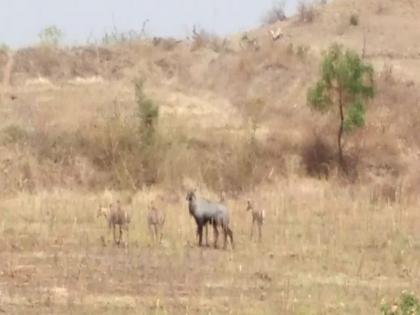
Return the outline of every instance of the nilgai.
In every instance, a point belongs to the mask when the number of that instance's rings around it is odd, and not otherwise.
[[[154,242],[156,243],[156,242],[160,243],[162,239],[163,232],[163,228],[165,221],[165,213],[160,209],[156,208],[153,202],[150,203],[149,210],[147,220],[150,233]]]
[[[120,245],[122,239],[123,229],[127,230],[127,245],[128,241],[129,223],[131,222],[131,217],[127,210],[122,208],[121,204],[119,200],[117,200],[116,204],[109,204],[108,208],[100,205],[98,210],[97,217],[101,217],[101,216],[105,217],[108,223],[108,227],[113,230],[113,238],[115,244]],[[117,241],[116,234],[116,228],[117,224],[119,227],[119,237]]]
[[[214,233],[214,247],[217,248],[218,236],[219,232],[217,227],[221,227],[224,234],[224,249],[227,245],[228,238],[229,236],[232,248],[234,247],[233,236],[232,231],[229,226],[230,220],[230,214],[228,208],[222,204],[208,201],[208,200],[197,197],[195,191],[191,191],[187,193],[186,199],[188,202],[188,206],[190,215],[194,217],[197,225],[198,243],[199,246],[202,246],[202,241],[203,227],[209,223],[213,225]]]
[[[204,228],[205,230],[205,246],[207,247],[209,246],[208,235],[208,224],[205,224]],[[225,202],[226,196],[225,192],[223,191],[221,191],[219,198],[219,203],[223,204]],[[199,235],[197,232],[197,237],[199,237]]]
[[[250,237],[251,239],[253,238],[254,226],[257,226],[258,230],[259,238],[259,240],[261,240],[262,234],[262,226],[264,222],[265,218],[265,213],[264,209],[260,208],[256,208],[253,203],[249,200],[247,202],[247,206],[246,211],[251,211],[252,217],[252,221]]]

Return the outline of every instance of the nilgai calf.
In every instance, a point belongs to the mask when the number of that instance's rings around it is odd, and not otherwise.
[[[163,232],[163,228],[165,221],[165,213],[160,209],[156,208],[153,202],[149,205],[149,210],[147,218],[148,225],[150,233],[154,243],[159,242],[157,243],[161,243]]]
[[[129,225],[131,221],[131,216],[128,212],[127,209],[123,209],[119,200],[117,200],[116,204],[110,204],[106,207],[100,205],[98,209],[97,216],[98,218],[102,216],[107,220],[109,229],[113,231],[113,235],[114,243],[119,246],[122,239],[123,229],[127,230],[127,243],[128,245]],[[116,226],[120,227],[119,228],[119,236],[117,241],[116,234]]]
[[[253,203],[249,200],[247,202],[247,206],[246,211],[251,211],[252,217],[252,221],[250,237],[252,239],[253,237],[254,227],[257,227],[258,230],[259,240],[261,240],[262,234],[262,227],[265,220],[265,210],[260,208],[256,208]]]
[[[224,248],[226,248],[229,237],[232,248],[234,247],[233,234],[229,226],[230,220],[230,214],[228,208],[222,204],[208,201],[208,200],[197,197],[195,191],[191,191],[187,193],[186,199],[188,202],[188,207],[190,215],[194,217],[197,225],[198,245],[202,246],[203,227],[209,224],[213,225],[214,233],[214,247],[217,248],[218,236],[219,232],[217,227],[221,227],[224,234]]]

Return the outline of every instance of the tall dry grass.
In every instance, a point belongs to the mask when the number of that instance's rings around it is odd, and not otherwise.
[[[390,300],[403,289],[417,290],[418,264],[418,246],[417,228],[420,219],[414,206],[403,198],[392,204],[381,198],[372,200],[373,192],[368,186],[343,185],[338,178],[327,181],[296,176],[285,179],[277,178],[273,184],[262,184],[252,192],[234,196],[228,195],[226,202],[232,212],[232,227],[237,245],[235,251],[200,250],[196,248],[195,224],[189,215],[182,190],[173,192],[170,197],[166,189],[146,189],[131,193],[108,191],[102,194],[82,193],[66,190],[57,190],[32,194],[22,193],[13,198],[2,200],[0,224],[2,268],[0,277],[9,284],[2,295],[2,308],[13,313],[33,310],[57,312],[71,309],[73,313],[96,312],[147,312],[156,308],[163,313],[177,313],[211,311],[253,314],[282,312],[292,314],[309,312],[333,314],[376,313],[383,298]],[[133,218],[128,248],[124,250],[113,247],[107,226],[95,218],[98,202],[108,202],[117,198],[132,200]],[[147,203],[152,199],[165,209],[167,216],[162,247],[149,247],[150,241],[147,229]],[[249,241],[251,219],[246,211],[246,201],[251,195],[266,209],[267,218],[261,243]],[[218,198],[211,190],[202,185],[200,193],[207,197]]]

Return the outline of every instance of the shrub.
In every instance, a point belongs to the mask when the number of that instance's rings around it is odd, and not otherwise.
[[[305,60],[307,56],[310,48],[308,46],[304,45],[299,45],[297,48],[297,49],[296,53],[299,58],[303,60],[304,58]]]
[[[270,25],[275,23],[279,21],[283,21],[287,19],[284,9],[285,7],[285,1],[280,1],[282,2],[275,3],[269,11],[264,15],[262,19],[262,23],[265,25]]]
[[[356,14],[352,14],[350,17],[350,25],[356,26],[359,25],[359,16]]]
[[[299,22],[306,23],[310,23],[314,21],[315,15],[315,9],[313,5],[311,4],[306,3],[304,0],[301,0],[298,5],[298,18]]]
[[[201,27],[198,31],[195,25],[193,28],[193,36],[192,34],[193,42],[191,48],[192,52],[193,51],[206,47],[210,47],[209,48],[216,52],[220,52],[226,49],[227,44],[227,40],[221,40],[216,34],[209,32],[202,28]]]
[[[154,143],[155,137],[156,126],[158,121],[159,115],[159,107],[150,99],[144,94],[144,84],[143,80],[137,80],[135,83],[135,89],[136,101],[138,109],[139,125],[139,131],[144,145],[150,145]]]
[[[39,33],[39,37],[41,45],[51,47],[56,47],[59,45],[63,38],[64,34],[57,26],[53,25],[47,27]]]
[[[420,315],[420,303],[418,298],[412,293],[403,291],[400,296],[398,301],[397,301],[391,305],[387,304],[382,305],[381,310],[381,314],[386,315]]]
[[[10,47],[6,44],[4,43],[0,43],[0,52],[5,53],[6,53],[10,51]]]
[[[27,130],[20,126],[13,124],[10,125],[2,129],[0,135],[1,142],[4,144],[24,144],[29,138],[30,134]]]
[[[135,30],[130,30],[125,32],[121,32],[116,29],[112,30],[114,31],[109,32],[105,32],[101,40],[102,44],[106,46],[108,45],[112,45],[121,44],[139,41],[143,38],[143,33]]]
[[[334,161],[334,153],[332,147],[324,140],[321,137],[317,136],[310,139],[303,147],[301,155],[302,155],[302,161],[307,174],[311,176],[320,177],[328,177],[330,172],[331,166]]]

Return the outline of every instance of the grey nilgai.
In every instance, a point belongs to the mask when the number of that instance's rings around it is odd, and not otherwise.
[[[218,236],[219,232],[217,228],[221,227],[224,234],[224,248],[226,248],[229,237],[232,248],[234,248],[233,233],[229,226],[230,222],[230,213],[228,208],[224,204],[209,201],[205,199],[197,197],[195,190],[187,193],[186,199],[188,202],[189,214],[194,217],[197,225],[198,245],[202,246],[203,227],[209,224],[213,225],[214,233],[214,247],[217,248]]]

